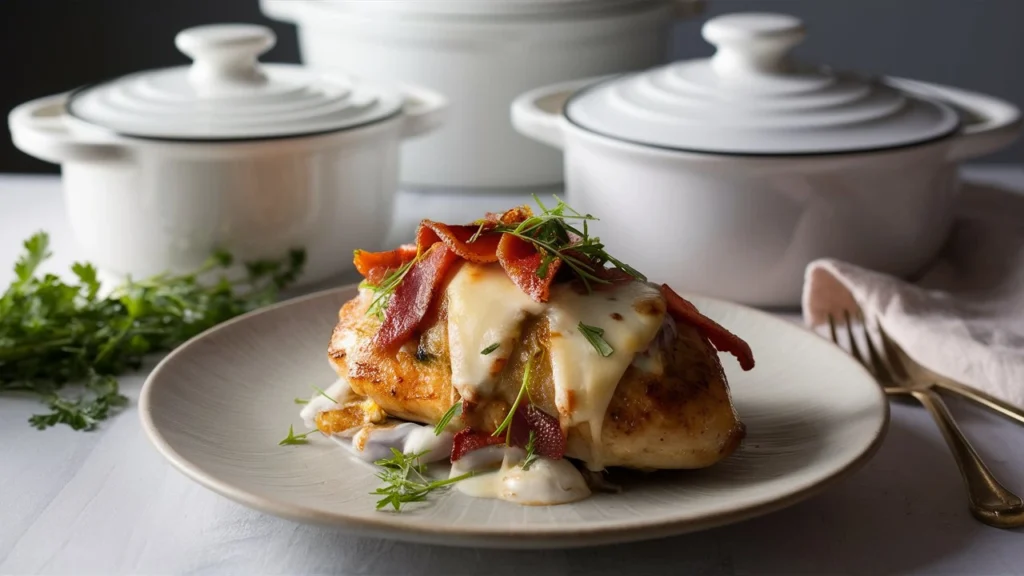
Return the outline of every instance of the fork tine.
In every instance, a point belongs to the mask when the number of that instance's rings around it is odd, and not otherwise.
[[[863,365],[870,368],[870,365],[865,360],[861,353],[853,331],[851,317],[848,310],[844,311],[844,315],[849,343],[852,355]]]
[[[909,372],[903,362],[903,352],[893,340],[892,340],[884,329],[879,319],[876,316],[876,322],[881,338],[882,344],[893,370],[900,379],[910,379]]]
[[[888,353],[884,356],[880,355],[877,348],[874,344],[866,323],[861,315],[860,319],[864,328],[865,340],[869,355],[876,374],[880,378],[886,381],[895,382],[894,374],[890,367],[893,361],[892,356]]]
[[[837,345],[839,345],[839,340],[838,340],[834,316],[829,312],[828,316],[831,340]]]

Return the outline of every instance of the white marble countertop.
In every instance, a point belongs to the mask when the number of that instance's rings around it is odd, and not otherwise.
[[[986,527],[971,518],[959,474],[937,428],[926,413],[915,405],[893,404],[891,428],[879,453],[860,471],[820,495],[782,511],[739,524],[675,538],[626,545],[558,551],[525,552],[433,547],[349,536],[328,528],[298,524],[250,510],[204,489],[171,468],[148,443],[140,429],[134,402],[145,373],[121,379],[134,404],[92,433],[74,432],[64,427],[37,432],[25,421],[39,406],[31,399],[0,397],[0,574],[377,574],[600,575],[667,574],[1024,574],[1024,530],[1007,531]],[[0,284],[6,286],[21,240],[40,228],[50,232],[55,257],[45,270],[62,272],[76,256],[75,243],[66,224],[56,177],[0,176]],[[950,400],[950,406],[964,430],[997,477],[1016,493],[1024,493],[1024,428],[976,408]],[[1024,191],[1024,166],[997,166],[971,169],[969,176]],[[445,198],[417,201],[417,210],[434,211]]]

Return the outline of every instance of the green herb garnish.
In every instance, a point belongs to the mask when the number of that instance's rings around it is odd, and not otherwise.
[[[290,425],[288,435],[286,438],[279,442],[279,446],[290,445],[299,445],[308,443],[307,437],[318,430],[313,430],[302,434],[294,435],[293,426]]]
[[[606,357],[610,356],[614,351],[612,347],[603,339],[604,329],[588,325],[581,322],[578,325],[578,329],[601,356]]]
[[[30,417],[30,423],[40,429],[63,423],[77,430],[90,430],[128,402],[120,392],[116,376],[138,368],[148,354],[169,350],[202,331],[231,318],[275,301],[278,291],[295,280],[305,263],[304,251],[294,251],[282,261],[247,262],[248,278],[236,282],[223,279],[211,286],[200,283],[200,276],[231,266],[232,256],[221,251],[213,255],[204,266],[192,273],[179,275],[162,274],[138,281],[125,281],[104,298],[99,296],[101,286],[94,266],[77,262],[71,267],[77,281],[67,282],[52,274],[38,274],[38,268],[50,255],[48,234],[39,232],[24,242],[24,252],[14,267],[16,277],[0,298],[0,391],[36,394],[49,408],[51,412]],[[58,394],[66,385],[81,383],[82,392],[74,396]]]
[[[335,404],[341,404],[337,400],[329,395],[323,390],[316,386],[312,386],[313,389],[318,392],[318,394],[329,400]]]
[[[76,430],[90,430],[95,428],[99,421],[106,419],[112,410],[122,407],[127,404],[127,398],[120,394],[117,380],[110,376],[89,372],[84,385],[85,394],[73,400],[56,394],[51,394],[45,399],[51,413],[30,416],[29,423],[40,430],[59,424],[65,424]]]
[[[405,454],[391,447],[392,457],[378,460],[374,463],[383,469],[376,476],[386,484],[371,493],[382,497],[377,501],[376,508],[379,510],[389,505],[396,511],[400,511],[402,504],[424,501],[429,493],[472,476],[471,472],[452,478],[437,480],[428,480],[425,476],[425,469],[418,461],[427,451],[414,454]]]
[[[372,289],[374,293],[374,297],[367,310],[367,314],[376,316],[380,320],[384,320],[384,315],[392,294],[408,272],[415,261],[415,259],[404,264],[391,272],[377,285],[371,285],[367,283],[367,286]]]
[[[504,431],[506,434],[506,444],[510,446],[511,423],[520,403],[521,403],[523,396],[529,394],[529,385],[533,360],[535,356],[531,355],[526,364],[524,371],[522,385],[506,417],[491,435],[498,436]]]
[[[535,201],[542,211],[516,225],[497,224],[487,229],[488,222],[481,222],[477,231],[468,242],[474,242],[480,235],[506,233],[532,243],[543,257],[536,272],[537,277],[546,278],[552,262],[559,260],[565,265],[580,279],[587,290],[591,291],[591,283],[607,284],[609,281],[596,275],[608,263],[637,279],[646,282],[646,277],[636,270],[610,255],[599,238],[589,236],[588,222],[599,220],[590,214],[580,214],[556,196],[557,204],[552,208],[547,208],[535,194]],[[579,223],[579,227],[572,225],[573,221]]]
[[[293,399],[293,402],[298,405],[304,405],[309,403],[308,399],[299,398],[297,397]]]
[[[536,432],[532,430],[529,433],[528,441],[525,447],[526,455],[520,467],[525,471],[528,470],[532,463],[536,461],[539,457],[535,452]]]
[[[488,355],[496,350],[500,347],[500,343],[494,343],[484,348],[480,353],[483,355]]]
[[[463,406],[462,407],[462,402],[457,402],[448,409],[438,422],[434,429],[434,432],[436,436],[441,434],[447,427],[452,419],[456,416],[461,414]]]

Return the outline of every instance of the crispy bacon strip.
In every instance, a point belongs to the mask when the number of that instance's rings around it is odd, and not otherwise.
[[[477,225],[450,225],[423,219],[417,232],[416,244],[419,250],[424,251],[428,249],[437,242],[441,242],[460,257],[470,262],[483,263],[492,263],[498,260],[496,252],[501,235],[493,234],[481,234],[473,243],[468,242],[479,229]],[[485,230],[494,226],[485,224]]]
[[[356,269],[362,276],[376,284],[388,271],[397,269],[415,258],[417,254],[417,245],[405,244],[394,250],[383,252],[370,252],[362,250],[355,250],[353,261]],[[373,276],[380,276],[375,282]]]
[[[504,436],[493,436],[490,434],[475,431],[467,427],[454,435],[452,451],[450,458],[453,463],[463,457],[466,453],[489,446],[502,444],[506,441]]]
[[[548,300],[550,286],[561,264],[558,260],[551,262],[544,278],[538,277],[536,273],[542,262],[542,257],[531,243],[507,234],[480,234],[474,241],[470,241],[482,228],[485,233],[499,224],[508,225],[518,224],[533,215],[530,209],[523,205],[500,214],[488,213],[481,225],[451,225],[424,219],[417,232],[416,245],[421,254],[437,243],[442,243],[459,257],[471,262],[482,263],[499,262],[514,283],[535,300],[541,302]]]
[[[541,266],[543,257],[531,243],[515,236],[508,234],[502,234],[497,250],[497,259],[511,280],[525,293],[536,302],[546,302],[550,294],[550,286],[562,263],[560,259],[555,259],[550,262],[544,277],[540,277],[537,273]]]
[[[535,453],[555,460],[560,459],[565,455],[566,439],[558,419],[550,415],[533,405],[526,405],[519,408],[513,418],[511,439],[513,446],[525,447],[529,441],[529,432],[535,432]]]
[[[432,246],[414,263],[396,288],[386,309],[384,321],[373,339],[375,348],[391,354],[414,334],[428,311],[434,296],[441,285],[449,268],[456,261],[457,256],[443,244],[437,243]]]
[[[730,332],[713,320],[705,316],[690,302],[675,292],[666,284],[662,284],[660,290],[666,301],[669,313],[678,321],[684,322],[693,326],[713,344],[717,350],[733,354],[737,359],[742,369],[746,371],[751,370],[755,364],[754,358],[750,347],[745,341]]]
[[[479,263],[492,263],[498,260],[496,252],[501,235],[481,233],[473,242],[469,242],[478,231],[486,232],[499,224],[506,225],[516,225],[533,215],[528,206],[521,206],[499,214],[489,212],[480,224],[460,225],[450,225],[425,219],[421,221],[417,231],[416,246],[421,253],[437,242],[441,242],[463,259]]]
[[[536,454],[557,460],[564,457],[566,440],[558,420],[532,404],[518,407],[512,421],[509,440],[511,446],[525,448],[529,441],[530,432],[534,432],[535,438],[534,448]],[[456,461],[469,452],[489,446],[503,444],[506,438],[504,434],[496,436],[467,428],[454,435],[451,462]]]

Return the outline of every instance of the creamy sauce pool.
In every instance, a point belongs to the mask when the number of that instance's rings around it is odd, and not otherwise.
[[[525,505],[550,505],[574,502],[588,497],[591,493],[582,475],[569,461],[538,458],[525,471],[522,466],[526,453],[520,448],[501,446],[492,446],[469,452],[451,466],[450,477],[456,477],[471,471],[476,474],[455,484],[456,490],[473,497],[498,499]]]

